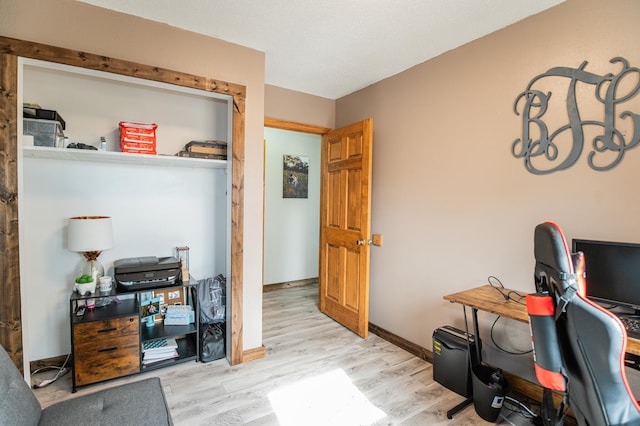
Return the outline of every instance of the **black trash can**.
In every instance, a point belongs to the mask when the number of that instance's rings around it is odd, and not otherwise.
[[[494,423],[497,419],[504,402],[505,396],[508,390],[508,383],[502,374],[500,370],[484,365],[477,365],[473,367],[472,381],[473,387],[473,401],[475,410],[478,415],[485,420]]]

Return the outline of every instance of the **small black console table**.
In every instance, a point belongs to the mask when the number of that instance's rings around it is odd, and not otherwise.
[[[197,281],[191,279],[187,284],[128,292],[118,292],[115,287],[106,293],[98,289],[93,293],[82,295],[74,291],[69,297],[69,308],[71,331],[71,346],[73,362],[73,377],[72,392],[76,391],[78,387],[161,368],[178,363],[199,359],[199,307],[197,301]],[[147,301],[162,299],[165,305],[180,304],[193,307],[194,321],[187,324],[172,325],[166,324],[162,313],[145,318],[148,313],[143,308]],[[168,358],[153,362],[144,361],[143,347],[154,343],[160,345],[162,339],[177,343],[177,353]]]

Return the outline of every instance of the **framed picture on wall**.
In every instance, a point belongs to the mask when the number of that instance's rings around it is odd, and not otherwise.
[[[309,158],[304,156],[287,155],[283,155],[283,198],[308,198]]]

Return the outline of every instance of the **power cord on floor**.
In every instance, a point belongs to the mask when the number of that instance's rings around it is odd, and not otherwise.
[[[57,380],[65,374],[70,371],[70,367],[66,367],[69,360],[71,354],[68,354],[62,366],[58,367],[59,366],[48,366],[38,369],[31,373],[32,376],[40,372],[54,369],[59,370],[53,378],[44,380],[39,383],[35,383],[31,386],[35,389],[42,388],[49,385]]]

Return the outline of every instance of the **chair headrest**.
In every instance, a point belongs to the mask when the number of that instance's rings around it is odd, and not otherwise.
[[[580,278],[575,273],[577,266],[581,274],[584,270],[584,262],[582,253],[573,256],[568,248],[564,234],[558,225],[552,222],[545,222],[536,227],[534,235],[534,250],[536,262],[535,267],[535,282],[537,291],[554,295],[557,301],[562,304],[562,310],[576,293],[584,294],[584,284],[580,282]]]
[[[534,236],[534,253],[536,262],[561,273],[573,274],[574,272],[570,253],[563,233],[557,224],[550,222],[546,222],[536,226]]]

